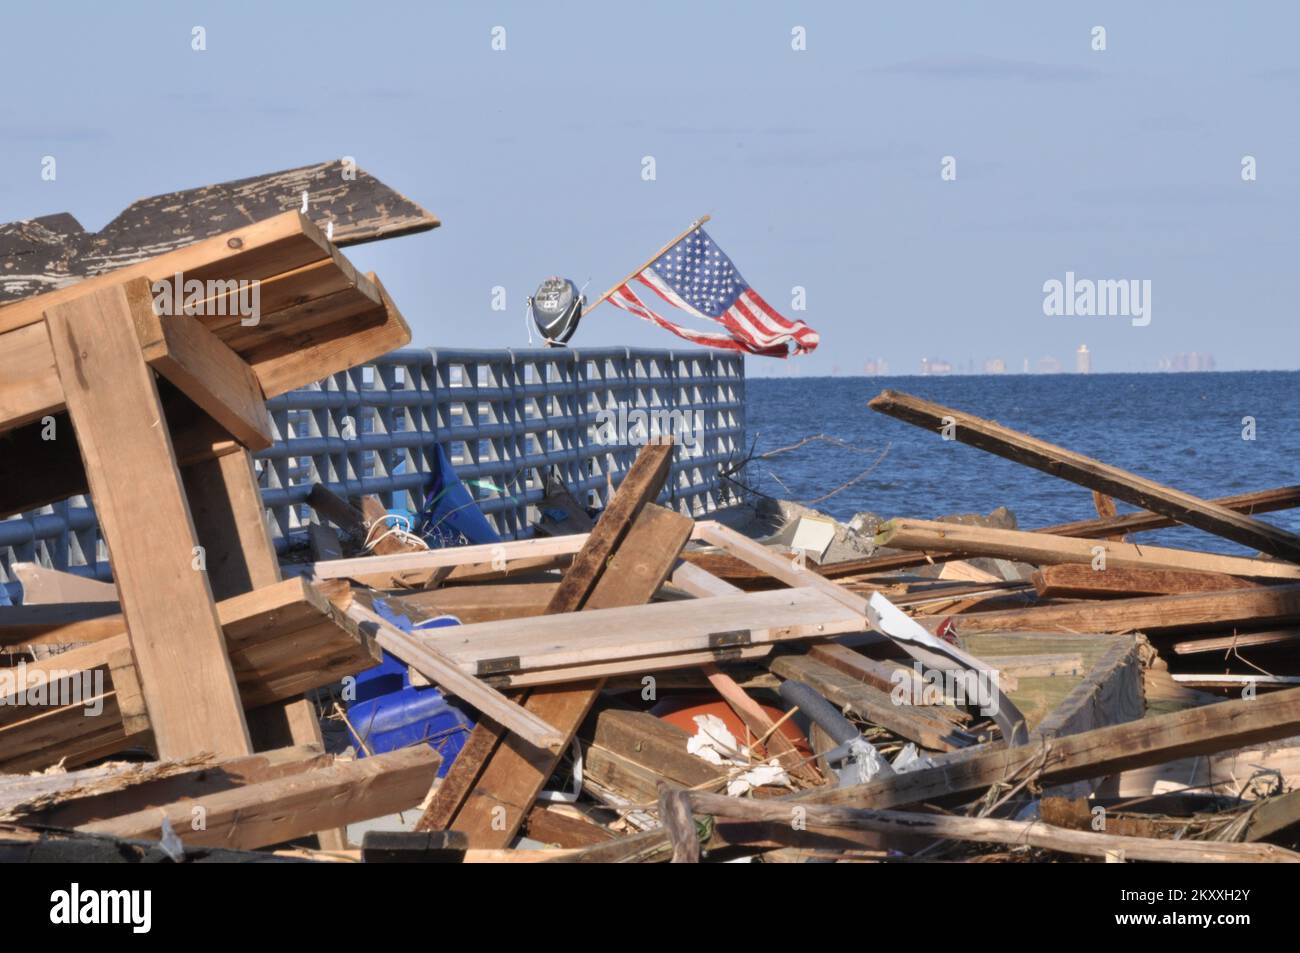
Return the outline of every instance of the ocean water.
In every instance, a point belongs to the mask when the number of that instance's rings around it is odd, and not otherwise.
[[[1206,373],[842,378],[750,378],[747,382],[747,429],[755,457],[748,467],[748,484],[767,495],[807,502],[824,495],[876,464],[871,474],[814,507],[845,521],[864,509],[886,517],[934,518],[951,513],[986,513],[1000,505],[1012,509],[1022,529],[1096,516],[1089,490],[867,409],[867,401],[887,387],[987,418],[1196,495],[1209,498],[1300,483],[1300,372],[1214,372]],[[1231,553],[1249,552],[1236,544],[1184,526],[1140,535],[1137,541]],[[765,460],[756,457],[821,432],[849,446],[816,442]],[[1262,514],[1259,518],[1300,533],[1300,509]],[[1242,439],[1245,417],[1255,419],[1255,440]],[[1120,513],[1135,509],[1117,500]]]

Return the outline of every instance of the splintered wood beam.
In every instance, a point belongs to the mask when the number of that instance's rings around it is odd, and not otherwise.
[[[1108,834],[1057,827],[1040,821],[1021,821],[812,805],[806,805],[799,817],[809,831],[867,831],[907,836],[928,835],[934,838],[1017,846],[1026,845],[1057,852],[1104,858],[1114,853],[1129,861],[1204,863],[1236,863],[1253,862],[1300,863],[1299,853],[1272,845],[1183,841]],[[782,802],[739,799],[705,792],[681,792],[698,813],[789,826],[793,816],[791,806]]]
[[[191,759],[192,763],[157,762],[131,766],[124,771],[116,771],[101,782],[96,775],[105,768],[84,769],[63,776],[70,778],[85,777],[85,782],[69,786],[56,797],[36,800],[19,811],[23,823],[68,828],[164,805],[186,798],[193,798],[245,785],[288,776],[333,763],[333,756],[325,754],[318,745],[282,748],[246,757],[217,762],[210,759]]]
[[[271,447],[273,440],[271,420],[257,376],[247,363],[194,317],[182,314],[161,315],[152,307],[132,310],[136,331],[146,362],[175,386],[248,448],[255,451]]]
[[[1173,643],[1173,649],[1176,654],[1183,655],[1207,653],[1224,653],[1239,649],[1281,645],[1292,646],[1300,644],[1300,628],[1289,628],[1260,631],[1235,633],[1231,635],[1184,640]]]
[[[1036,529],[1031,532],[1092,539],[1115,537],[1177,526],[1179,521],[1166,516],[1145,511],[1108,518],[1074,521]],[[817,571],[828,578],[841,578],[845,576],[890,571],[926,565],[948,557],[942,553],[899,553],[869,557],[817,567]],[[1209,501],[1240,513],[1257,514],[1300,507],[1300,486],[1293,485],[1284,487],[1217,498]]]
[[[1165,570],[1119,569],[1109,566],[1102,572],[1094,571],[1089,566],[1074,564],[1044,566],[1032,574],[1031,579],[1040,598],[1107,598],[1163,595],[1251,588],[1257,585],[1244,578],[1213,572]]]
[[[875,538],[876,545],[912,550],[933,551],[964,556],[990,556],[1043,565],[1059,564],[1100,565],[1099,576],[1110,570],[1172,570],[1275,579],[1300,579],[1300,566],[1286,562],[1223,555],[1155,546],[1131,544],[1107,540],[1091,540],[1037,533],[914,519],[891,519],[880,526]]]
[[[202,571],[194,525],[179,474],[153,374],[143,359],[134,328],[134,312],[153,308],[147,280],[103,286],[48,309],[46,319],[60,377],[110,559],[160,756],[168,760],[203,752],[229,757],[252,753],[239,694],[206,573]]]
[[[990,750],[985,746],[944,756],[941,765],[859,785],[797,795],[785,800],[862,807],[883,808],[923,802],[952,795],[973,794],[996,784],[1038,774],[1044,785],[1083,780],[1196,755],[1205,755],[1290,736],[1300,732],[1300,689],[1289,689],[1245,700],[1227,701],[1054,738],[1032,737],[1028,745]]]
[[[442,757],[428,745],[422,744],[353,761],[343,761],[270,780],[249,784],[82,825],[81,832],[154,840],[160,840],[165,819],[186,846],[235,847],[249,849],[280,843],[317,831],[408,809],[418,804],[436,776]],[[204,829],[194,830],[196,811],[201,811],[205,821]]]
[[[1277,624],[1300,623],[1300,583],[1213,592],[1118,599],[975,613],[954,616],[953,621],[959,633],[995,632],[1156,633],[1228,628],[1234,626],[1257,628]],[[939,623],[939,619],[923,619],[921,623],[932,629]]]
[[[967,413],[906,394],[885,390],[868,404],[871,409],[937,433],[950,426],[956,440],[1072,482],[1283,559],[1300,562],[1300,536],[1203,499]]]

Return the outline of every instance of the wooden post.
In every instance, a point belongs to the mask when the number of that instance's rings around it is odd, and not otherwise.
[[[250,451],[241,447],[232,452],[184,467],[183,476],[200,541],[206,550],[209,580],[216,598],[223,599],[274,584],[282,579],[278,558],[268,528]],[[305,696],[256,708],[249,713],[249,725],[256,750],[265,751],[296,745],[325,746],[315,704]],[[318,832],[321,849],[338,850],[346,848],[345,828],[335,828]]]
[[[133,308],[152,308],[148,282],[143,279],[106,287],[50,308],[45,314],[54,355],[110,559],[160,757],[170,760],[207,752],[228,758],[253,753],[206,571],[202,572],[197,538],[153,374],[145,362],[135,331]]]

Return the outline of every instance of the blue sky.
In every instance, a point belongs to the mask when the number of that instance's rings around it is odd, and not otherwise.
[[[1220,369],[1300,368],[1294,268],[1300,174],[1300,5],[1292,3],[686,3],[261,3],[7,5],[0,40],[0,222],[68,210],[94,230],[139,197],[346,156],[443,218],[438,231],[350,250],[353,260],[379,273],[413,327],[417,346],[525,346],[523,299],[545,275],[563,273],[598,294],[703,212],[712,214],[711,232],[753,286],[779,308],[822,332],[820,350],[790,362],[750,359],[751,374],[857,374],[868,358],[885,357],[894,373],[915,373],[922,355],[958,362],[1068,356],[1086,341],[1099,371],[1149,370],[1175,352],[1212,352]],[[1044,316],[1042,283],[1070,271],[1081,277],[1152,281],[1152,323],[1136,328],[1125,318]],[[606,305],[583,322],[576,345],[673,346],[678,340]],[[40,180],[41,156],[58,158],[57,181]],[[789,311],[793,286],[806,287],[808,311]],[[1242,156],[1257,158],[1258,181],[1241,181]],[[508,289],[508,311],[490,309],[495,285]],[[192,26],[206,27],[207,51],[191,50]],[[957,181],[940,179],[941,159],[956,157]],[[491,50],[492,27],[506,28],[506,51]],[[656,181],[642,181],[642,157],[656,158]],[[1105,26],[1107,50],[1093,52],[1091,30]],[[807,50],[791,50],[793,27],[806,28]]]

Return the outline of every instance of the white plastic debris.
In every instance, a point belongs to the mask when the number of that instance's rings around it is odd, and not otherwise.
[[[693,720],[697,726],[697,733],[687,741],[687,752],[718,766],[733,766],[749,764],[749,748],[740,744],[721,719],[716,716],[707,714],[694,716]]]
[[[909,742],[897,755],[892,765],[893,772],[901,774],[934,766],[934,762],[929,755],[922,755],[915,744]]]
[[[732,779],[728,783],[726,792],[728,796],[735,797],[743,795],[753,788],[768,785],[775,785],[792,786],[785,770],[774,760],[757,766]]]
[[[717,766],[728,767],[749,767],[749,748],[738,741],[719,717],[705,714],[692,717],[698,732],[687,741],[687,752]],[[776,784],[792,787],[788,774],[779,764],[777,760],[755,765],[728,781],[727,796],[740,796],[757,787]]]
[[[876,748],[863,738],[859,737],[849,742],[849,756],[837,772],[841,785],[851,785],[864,784],[879,776],[889,776],[894,773],[893,769]]]
[[[168,818],[164,814],[161,825],[161,838],[159,844],[161,850],[174,862],[179,863],[183,861],[185,856],[183,843],[174,830]]]

